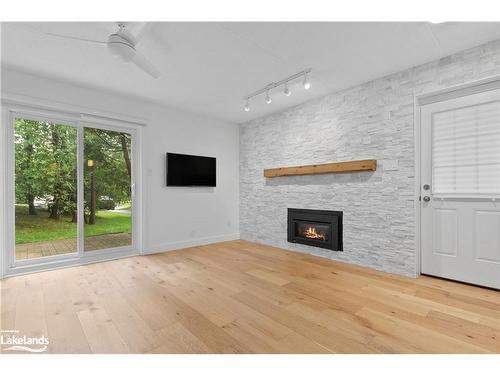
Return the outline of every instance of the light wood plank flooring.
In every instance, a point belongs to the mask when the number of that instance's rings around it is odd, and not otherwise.
[[[243,241],[232,241],[159,254],[125,259],[11,278],[2,281],[1,319],[2,329],[16,329],[27,335],[46,335],[50,338],[49,352],[56,353],[500,353],[500,293],[495,291],[428,277],[411,279],[311,256]]]

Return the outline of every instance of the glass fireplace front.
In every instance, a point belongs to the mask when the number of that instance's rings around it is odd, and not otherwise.
[[[329,240],[331,229],[331,225],[327,223],[321,223],[301,221],[295,221],[295,236],[310,239],[327,242]]]

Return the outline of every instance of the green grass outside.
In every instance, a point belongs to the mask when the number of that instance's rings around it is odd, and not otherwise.
[[[16,244],[39,242],[52,240],[76,238],[77,234],[77,227],[76,223],[71,223],[71,217],[67,216],[62,216],[59,220],[55,220],[48,218],[48,212],[44,209],[37,209],[37,216],[32,216],[28,215],[28,209],[26,205],[16,205],[16,218],[15,220]],[[93,236],[105,234],[120,233],[131,233],[131,214],[119,213],[107,211],[98,211],[96,214],[96,225],[91,225],[85,224],[84,228],[85,232],[85,236]]]

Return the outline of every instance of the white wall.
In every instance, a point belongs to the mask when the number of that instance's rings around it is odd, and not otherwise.
[[[85,88],[51,79],[2,68],[2,93],[21,95],[87,108],[91,111],[99,111],[145,119],[148,123],[142,130],[142,166],[141,171],[143,182],[143,247],[145,251],[160,251],[206,243],[238,238],[238,186],[239,174],[238,129],[236,125],[215,120],[130,98],[93,89]],[[174,188],[165,186],[165,155],[167,151],[217,157],[217,188]]]

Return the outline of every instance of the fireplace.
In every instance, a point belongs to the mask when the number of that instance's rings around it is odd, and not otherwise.
[[[342,219],[343,213],[339,211],[315,210],[288,208],[288,242],[297,243],[324,248],[336,251],[343,251],[342,234]]]

